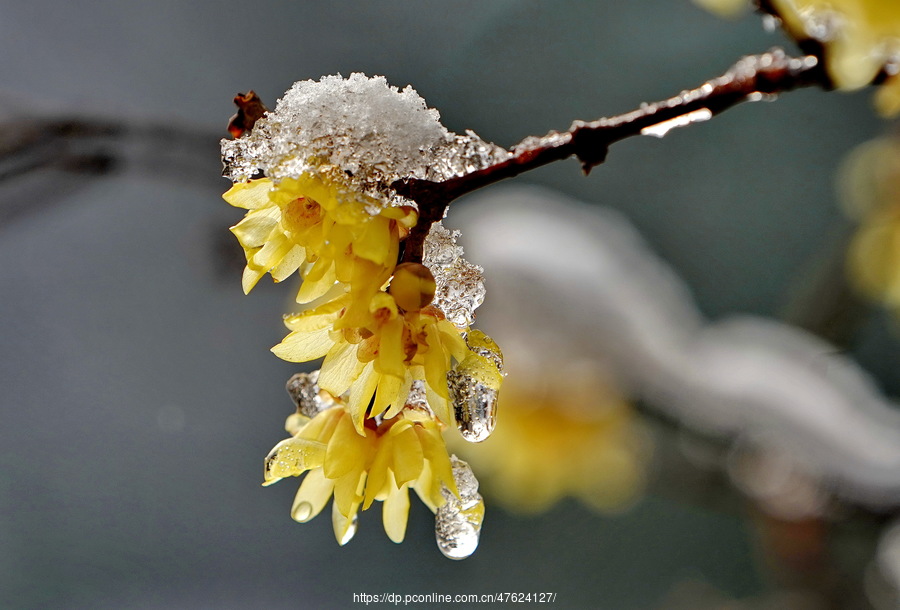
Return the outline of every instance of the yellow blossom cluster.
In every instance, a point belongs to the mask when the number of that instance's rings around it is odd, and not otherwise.
[[[499,348],[482,333],[471,331],[472,345],[467,344],[463,330],[454,326],[432,302],[436,289],[435,277],[425,265],[414,263],[397,264],[399,244],[418,219],[414,208],[385,206],[341,185],[340,174],[321,173],[275,182],[264,178],[236,184],[223,196],[229,204],[248,210],[244,219],[232,228],[248,259],[243,276],[243,289],[248,293],[266,273],[279,282],[298,272],[303,280],[296,299],[307,308],[284,318],[290,333],[272,351],[282,359],[302,363],[324,357],[317,383],[338,404],[298,426],[294,418],[290,431],[295,435],[276,446],[267,461],[266,484],[307,472],[291,514],[297,521],[307,521],[320,512],[329,497],[334,496],[333,520],[337,539],[342,545],[352,536],[357,510],[368,508],[374,500],[384,501],[384,526],[392,541],[403,540],[409,503],[407,489],[415,489],[432,512],[445,503],[442,486],[458,495],[440,429],[455,422],[449,401],[448,373],[456,367],[496,393],[501,381]],[[410,409],[407,401],[417,381],[426,396],[428,409]],[[495,361],[473,351],[492,345]],[[480,502],[473,510],[484,512]]]
[[[225,173],[234,183],[223,199],[247,213],[232,229],[247,258],[242,283],[246,294],[268,273],[276,283],[297,275],[302,281],[295,298],[301,309],[283,319],[290,332],[272,351],[286,361],[302,363],[324,358],[319,372],[294,376],[288,389],[298,408],[285,427],[292,436],[277,445],[266,460],[265,485],[289,476],[305,476],[291,514],[299,522],[310,520],[332,496],[335,536],[342,545],[354,535],[357,512],[382,500],[385,531],[397,543],[404,538],[411,488],[436,515],[435,536],[444,555],[458,560],[474,552],[485,510],[469,465],[448,454],[441,433],[455,424],[467,439],[482,440],[493,430],[502,364],[500,350],[486,335],[468,328],[485,293],[480,268],[465,261],[454,234],[437,222],[419,227],[419,204],[396,193],[391,185],[403,178],[447,179],[508,154],[473,135],[450,134],[411,86],[399,91],[383,78],[355,74],[295,83],[272,111],[265,112],[234,139],[221,142]],[[419,252],[407,252],[410,262],[400,263],[403,241],[415,230]]]
[[[442,486],[458,494],[449,459],[437,421],[427,418],[416,419],[409,411],[378,423],[368,418],[361,434],[356,428],[349,413],[340,405],[318,413],[314,418],[288,418],[288,429],[294,436],[277,444],[266,460],[265,485],[274,483],[285,477],[300,475],[309,470],[296,495],[291,512],[295,521],[305,522],[318,515],[333,494],[332,520],[336,539],[344,545],[355,533],[356,515],[361,506],[364,511],[376,500],[384,501],[383,516],[384,529],[392,541],[399,543],[404,539],[409,505],[408,489],[414,489],[425,504],[434,512],[443,503]]]

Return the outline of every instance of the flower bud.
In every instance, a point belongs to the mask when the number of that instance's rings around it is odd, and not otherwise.
[[[389,289],[390,293],[394,298],[398,306],[405,311],[418,311],[431,303],[435,295],[436,283],[433,275],[427,267],[419,263],[402,263],[396,267]]]

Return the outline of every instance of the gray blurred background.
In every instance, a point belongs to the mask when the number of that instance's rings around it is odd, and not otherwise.
[[[517,517],[490,505],[478,553],[464,562],[449,562],[435,549],[430,512],[414,500],[406,543],[394,546],[383,533],[378,509],[363,514],[357,538],[343,549],[335,543],[327,513],[302,526],[289,519],[293,481],[262,489],[262,458],[283,435],[283,418],[293,410],[282,384],[297,369],[267,352],[285,334],[280,321],[290,291],[265,281],[247,298],[240,291],[240,264],[226,229],[242,215],[225,204],[215,136],[223,136],[235,93],[253,88],[271,105],[296,80],[356,71],[385,75],[394,85],[412,84],[454,132],[470,128],[502,146],[583,119],[618,113],[694,86],[723,71],[740,56],[784,43],[752,17],[736,22],[721,21],[683,0],[610,1],[222,2],[3,2],[0,17],[0,107],[4,142],[17,141],[33,119],[72,116],[133,126],[129,133],[86,140],[63,137],[44,144],[34,166],[6,163],[0,184],[0,399],[0,607],[139,608],[351,607],[353,593],[484,593],[502,591],[555,591],[561,608],[665,608],[685,583],[703,583],[727,598],[750,598],[772,590],[753,525],[742,510],[664,493],[673,484],[652,486],[646,498],[625,514],[604,518],[570,501],[539,517]],[[834,200],[833,173],[848,150],[886,129],[870,110],[869,94],[829,94],[814,90],[791,93],[774,103],[746,105],[662,139],[636,138],[614,146],[607,163],[584,178],[576,162],[561,162],[520,179],[622,211],[688,283],[702,311],[713,319],[736,312],[780,316],[805,273],[848,228]],[[888,393],[900,390],[895,344],[885,315],[872,312],[849,348]],[[112,172],[54,162],[56,150],[61,156],[102,153]]]

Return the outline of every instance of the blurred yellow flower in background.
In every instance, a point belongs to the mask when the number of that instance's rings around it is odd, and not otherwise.
[[[861,291],[872,299],[883,302],[889,308],[900,311],[900,139],[887,137],[865,143],[851,153],[843,165],[839,180],[843,204],[849,214],[860,223],[850,247],[848,264],[851,276]]]
[[[486,441],[472,445],[448,438],[449,445],[477,470],[486,493],[512,512],[535,513],[546,511],[565,497],[573,497],[596,509],[606,512],[625,509],[638,499],[643,489],[650,446],[633,409],[602,376],[600,369],[589,363],[562,363],[554,372],[553,384],[541,383],[542,376],[515,369],[504,384],[500,425]]]

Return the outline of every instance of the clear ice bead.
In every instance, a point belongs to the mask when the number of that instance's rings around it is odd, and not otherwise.
[[[446,557],[456,560],[467,558],[477,549],[484,513],[483,499],[478,492],[478,482],[467,463],[458,459],[455,455],[450,457],[455,484],[459,492],[459,498],[444,485],[441,491],[446,503],[437,509],[435,524],[436,540],[439,548]]]
[[[296,406],[299,413],[309,418],[313,418],[319,413],[333,406],[333,399],[320,389],[317,382],[319,370],[308,373],[298,373],[292,376],[286,383],[286,390]]]
[[[498,392],[465,373],[452,369],[447,375],[449,395],[458,429],[465,440],[472,442],[480,442],[488,438],[493,431],[496,423],[497,400]]]

